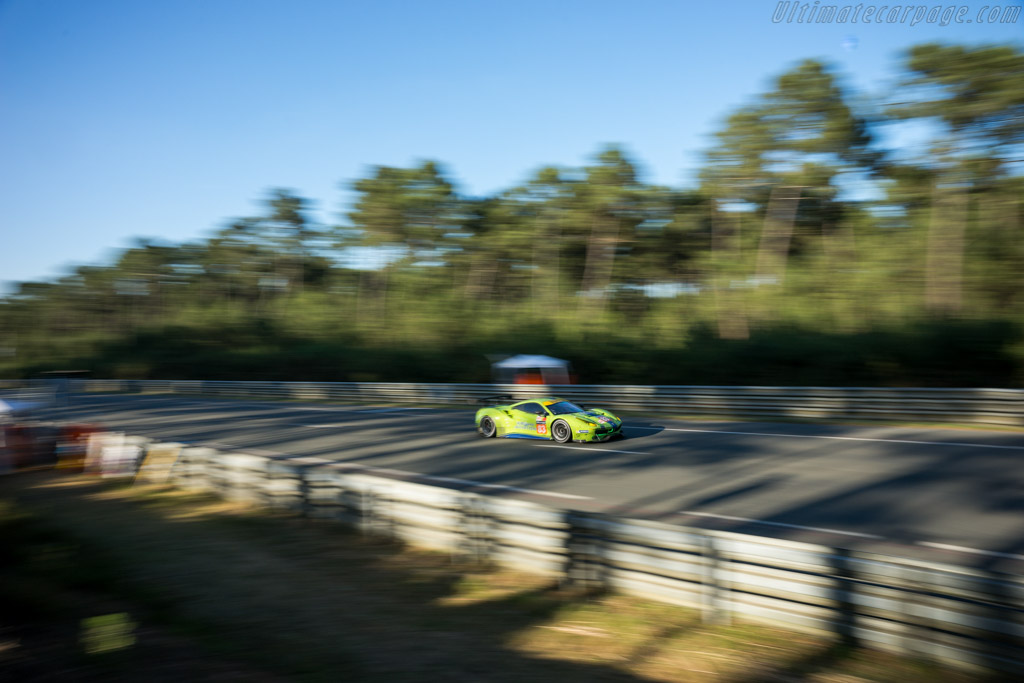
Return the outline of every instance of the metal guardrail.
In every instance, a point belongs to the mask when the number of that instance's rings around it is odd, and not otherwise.
[[[171,472],[173,483],[263,505],[291,509],[307,516],[342,521],[370,533],[385,534],[419,546],[468,555],[500,565],[547,574],[566,581],[701,609],[708,620],[739,618],[838,637],[870,647],[917,656],[952,665],[1024,675],[1024,577],[864,553],[848,549],[677,526],[552,507],[487,494],[468,485],[446,487],[370,474],[354,465],[315,458],[285,458],[196,447],[183,448]],[[1022,425],[1021,390],[720,387],[637,387],[358,383],[211,382],[75,380],[72,390],[361,402],[469,404],[499,392],[525,397],[549,392],[618,409],[724,416],[857,418],[869,414],[876,419],[929,420]]]
[[[502,385],[488,384],[214,381],[139,380],[72,380],[69,384],[73,391],[161,393],[188,395],[374,403],[408,403],[454,405],[469,405],[496,394],[508,394],[523,398],[551,393],[571,400],[622,411],[759,420],[798,419],[927,422],[1024,426],[1024,390],[987,388],[872,388],[704,386]]]
[[[470,556],[482,561],[552,576],[560,580],[699,609],[710,622],[736,618],[841,638],[847,642],[970,669],[1024,674],[1024,578],[1010,575],[921,562],[832,547],[670,525],[552,507],[485,494],[469,486],[446,488],[413,480],[375,476],[350,465],[316,458],[280,458],[201,447],[184,447],[170,474],[174,484],[256,504],[294,510],[308,517],[341,521],[368,532],[401,539],[414,545]]]

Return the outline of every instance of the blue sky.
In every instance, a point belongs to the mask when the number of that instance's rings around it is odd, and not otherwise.
[[[0,0],[0,281],[51,279],[77,264],[102,262],[139,235],[175,242],[202,237],[235,217],[255,214],[268,188],[286,187],[313,201],[317,220],[335,224],[352,196],[346,186],[373,165],[407,165],[425,157],[441,161],[464,195],[485,195],[520,183],[541,165],[581,166],[605,143],[620,143],[641,166],[648,181],[675,186],[689,185],[714,132],[728,113],[769,86],[772,78],[804,57],[824,58],[846,73],[848,86],[863,93],[887,93],[899,53],[910,45],[935,40],[972,44],[1023,41],[1024,18],[1013,24],[844,24],[773,23],[778,1],[688,2],[677,0],[503,2],[496,1],[186,0],[147,3],[130,0]],[[988,2],[969,2],[969,18]]]

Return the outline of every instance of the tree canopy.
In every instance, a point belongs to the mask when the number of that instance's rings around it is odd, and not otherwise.
[[[571,359],[585,382],[643,383],[1021,385],[1024,381],[1024,236],[1022,223],[1024,139],[1024,55],[1018,47],[927,44],[912,48],[901,58],[899,87],[874,99],[851,92],[834,66],[808,59],[777,76],[767,91],[727,113],[692,187],[672,188],[646,183],[638,163],[621,146],[604,146],[581,168],[540,167],[521,184],[487,197],[465,197],[442,164],[428,160],[404,167],[377,166],[350,184],[356,199],[333,226],[311,220],[311,201],[286,188],[267,192],[260,214],[236,219],[203,240],[180,244],[142,239],[104,267],[82,267],[51,283],[22,283],[0,302],[0,376],[24,376],[65,366],[92,370],[96,376],[265,379],[487,381],[489,355],[543,352]],[[929,138],[920,148],[885,147],[890,126],[911,126]]]

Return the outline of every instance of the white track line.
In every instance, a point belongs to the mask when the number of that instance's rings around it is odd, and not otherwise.
[[[285,454],[275,451],[257,448],[248,448],[224,443],[214,442],[204,442],[196,445],[203,447],[207,447],[215,449],[225,449],[232,453],[237,453],[273,457],[284,456]]]
[[[747,435],[792,438],[815,439],[906,444],[981,448],[1011,450],[1024,450],[1024,446],[1019,446],[971,443],[926,441],[838,436],[773,433],[696,429],[649,427],[644,427],[628,425],[625,429],[634,429],[656,431],[669,431],[737,435]]]
[[[550,444],[535,444],[536,446],[544,448],[558,448],[579,450],[588,451],[592,453],[617,453],[643,455],[649,455],[649,453],[622,450],[606,449],[593,447],[560,445]]]
[[[468,485],[480,488],[508,491],[555,497],[577,500],[593,500],[590,497],[577,495],[539,490],[529,489],[505,485],[491,484],[470,480],[455,478],[426,475],[415,475],[418,477],[429,479],[434,481],[438,481]]]
[[[284,426],[294,427],[313,428],[340,428],[350,426],[343,423],[314,424],[293,423],[289,423]]]
[[[335,465],[343,469],[354,469],[370,473],[389,474],[441,482],[452,483],[480,488],[538,495],[575,500],[593,500],[591,497],[564,493],[539,490],[447,477],[431,475],[387,468],[381,468],[340,461],[334,461],[316,457],[300,457],[288,457],[284,462],[300,464],[326,464]],[[224,447],[231,448],[234,452],[268,456],[286,456],[282,453],[263,449],[236,447],[213,443],[207,443],[211,447]]]
[[[854,532],[835,529],[815,527],[759,520],[757,519],[693,511],[682,511],[678,514],[683,514],[701,517],[743,522],[794,529],[844,535],[877,540],[886,540],[881,536],[858,532]]]
[[[352,468],[371,473],[388,474],[403,476],[409,476],[419,479],[464,485],[487,489],[523,493],[576,500],[593,500],[590,497],[556,492],[523,488],[505,485],[493,484],[472,480],[423,474],[412,472],[387,468],[379,468],[341,462],[335,463],[341,468]]]
[[[928,542],[916,542],[916,545],[927,547],[935,549],[983,555],[1018,560],[1024,560],[1024,556],[1014,554],[983,550],[976,549],[947,544]]]

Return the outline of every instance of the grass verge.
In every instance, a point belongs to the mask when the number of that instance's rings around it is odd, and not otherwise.
[[[481,567],[444,554],[413,550],[391,542],[358,536],[332,524],[315,523],[162,488],[135,488],[76,475],[40,472],[0,478],[0,678],[16,680],[134,680],[467,681],[816,681],[820,682],[889,681],[966,682],[978,677],[776,629],[743,625],[707,625],[691,610],[614,595],[590,596],[567,590],[539,577]]]

